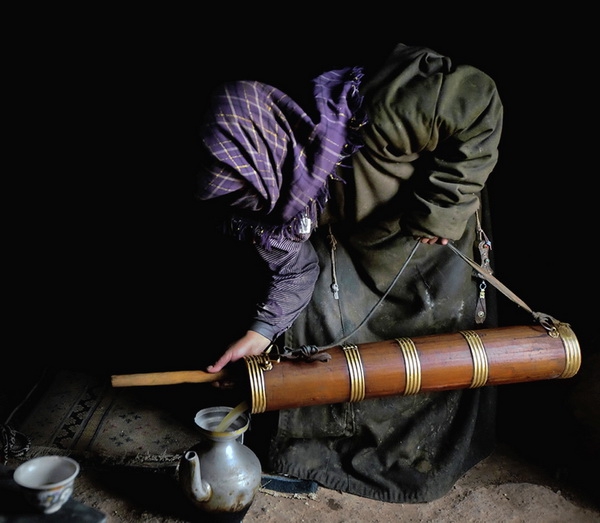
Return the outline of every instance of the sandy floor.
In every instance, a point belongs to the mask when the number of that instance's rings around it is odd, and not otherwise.
[[[445,497],[426,504],[389,504],[321,488],[315,494],[305,498],[290,498],[259,491],[243,522],[335,523],[350,522],[420,522],[469,523],[501,521],[505,523],[559,522],[587,523],[600,522],[600,509],[589,500],[561,485],[540,468],[522,462],[507,449],[499,449],[491,456],[472,469],[460,479]],[[127,478],[84,469],[77,482],[74,496],[78,501],[102,511],[107,517],[107,523],[161,522],[174,523],[193,521],[206,521],[180,497],[172,476],[159,478],[155,473],[149,477]]]

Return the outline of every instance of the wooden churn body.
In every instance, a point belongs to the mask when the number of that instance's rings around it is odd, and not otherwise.
[[[274,361],[266,354],[244,358],[248,374],[251,409],[253,413],[312,405],[360,401],[367,398],[415,394],[423,392],[506,384],[558,378],[570,378],[578,372],[581,362],[581,355],[578,341],[569,325],[560,322],[556,328],[549,330],[539,325],[502,327],[397,339],[354,345],[339,345],[325,350],[329,355],[329,361],[290,359]]]

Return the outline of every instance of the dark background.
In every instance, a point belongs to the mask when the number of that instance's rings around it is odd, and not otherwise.
[[[32,369],[46,365],[82,365],[109,372],[198,368],[207,347],[227,334],[228,316],[238,314],[236,293],[214,302],[222,284],[231,293],[231,287],[210,274],[211,253],[195,211],[192,195],[197,159],[197,129],[207,95],[218,81],[247,77],[273,83],[293,92],[325,69],[357,64],[375,68],[397,42],[425,45],[459,62],[474,64],[494,78],[505,106],[505,121],[499,162],[489,181],[495,275],[533,309],[570,323],[580,342],[583,359],[581,372],[572,379],[504,386],[500,392],[499,431],[503,438],[564,474],[582,482],[598,462],[598,355],[595,316],[597,219],[592,218],[596,197],[596,128],[595,55],[582,12],[577,17],[547,12],[524,19],[521,13],[442,13],[425,10],[417,15],[375,8],[334,16],[304,9],[284,15],[255,12],[253,20],[225,5],[211,13],[144,11],[63,14],[38,12],[14,19],[15,37],[11,44],[6,105],[11,114],[6,130],[5,200],[9,209],[5,231],[7,323],[11,333],[4,349],[4,370],[18,380],[32,375]],[[501,324],[531,324],[531,316],[505,297],[498,297]],[[231,260],[232,280],[241,272]]]

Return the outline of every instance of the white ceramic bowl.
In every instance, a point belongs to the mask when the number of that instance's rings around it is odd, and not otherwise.
[[[39,511],[48,514],[56,512],[65,504],[72,495],[75,479],[81,470],[77,461],[69,457],[54,455],[32,458],[18,466],[14,472],[13,478],[30,505]]]

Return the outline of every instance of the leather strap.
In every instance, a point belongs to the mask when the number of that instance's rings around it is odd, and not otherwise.
[[[534,319],[547,329],[554,329],[560,322],[548,315],[543,313],[533,311],[526,303],[503,284],[488,270],[481,266],[457,249],[451,242],[446,245],[456,254],[477,271],[479,277],[489,282],[511,300],[526,310],[533,315]]]
[[[385,293],[378,301],[361,323],[348,335],[337,341],[328,345],[319,347],[318,346],[308,345],[297,348],[283,347],[283,349],[276,348],[278,357],[287,358],[298,358],[307,360],[322,359],[324,355],[321,352],[341,344],[360,329],[371,316],[377,307],[381,304],[397,281],[420,244],[420,240],[418,238],[412,250]],[[477,271],[479,277],[492,284],[506,296],[518,305],[526,310],[546,329],[552,334],[556,334],[557,328],[561,323],[551,316],[543,313],[533,311],[526,303],[503,284],[492,274],[491,268],[486,265],[485,269],[455,247],[451,242],[446,245],[456,254],[474,269]]]

